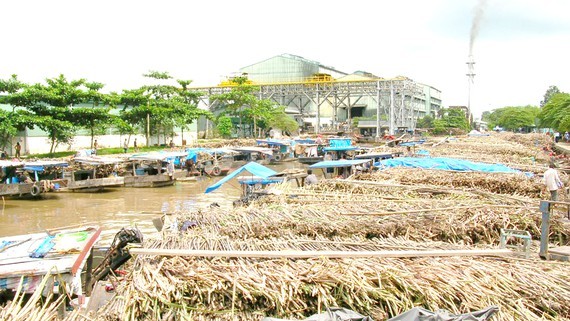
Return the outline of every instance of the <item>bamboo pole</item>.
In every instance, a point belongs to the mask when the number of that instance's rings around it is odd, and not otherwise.
[[[371,213],[340,213],[341,215],[350,216],[368,215],[373,216],[379,216],[399,214],[408,214],[424,212],[445,211],[460,209],[479,208],[483,207],[504,208],[524,208],[528,206],[522,205],[503,205],[483,204],[480,205],[459,206],[451,207],[440,208],[418,209],[413,209],[402,211],[391,211]]]
[[[205,257],[262,258],[315,258],[319,257],[336,258],[370,258],[435,257],[466,256],[505,256],[513,253],[507,249],[490,249],[468,250],[431,250],[389,251],[300,251],[296,250],[286,251],[223,251],[201,250],[175,249],[159,249],[137,248],[131,248],[129,251],[131,255],[176,256]]]

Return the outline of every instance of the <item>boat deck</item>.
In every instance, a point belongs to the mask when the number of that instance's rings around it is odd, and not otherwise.
[[[54,282],[65,283],[81,287],[81,272],[92,247],[98,239],[102,230],[96,225],[82,228],[62,230],[57,231],[6,237],[0,238],[0,289],[18,289],[23,276],[23,291],[31,293],[37,290],[46,275],[53,275],[42,290],[50,291],[53,287]],[[78,292],[82,289],[74,289]]]

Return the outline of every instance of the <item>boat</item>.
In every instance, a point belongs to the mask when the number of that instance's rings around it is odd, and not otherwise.
[[[225,176],[230,172],[233,162],[233,155],[238,153],[234,151],[226,148],[187,148],[186,151],[188,154],[185,159],[192,159],[195,165],[193,169],[188,170],[185,164],[180,166],[186,170],[186,175],[178,177],[175,179],[184,181],[193,180],[192,177],[204,175],[211,176]]]
[[[127,160],[131,161],[132,171],[129,175],[124,175],[124,187],[159,187],[170,186],[175,183],[173,158],[178,157],[186,157],[188,152],[159,152],[157,153],[146,153],[133,155]],[[172,168],[169,174],[167,167],[169,161],[172,162]]]
[[[273,152],[270,158],[270,163],[277,163],[285,161],[294,161],[293,152],[293,146],[295,145],[295,141],[288,140],[272,139],[264,139],[262,140],[256,140],[258,146],[262,146],[271,149]]]
[[[89,169],[74,169],[70,174],[70,178],[67,182],[66,189],[71,191],[80,192],[100,192],[107,188],[111,188],[122,187],[124,184],[124,177],[117,176],[117,170],[112,168],[125,161],[117,158],[106,158],[95,156],[88,156],[86,157],[75,157],[73,162],[81,166],[87,165],[93,168]],[[110,172],[115,172],[107,177],[100,177],[102,169],[105,166],[110,167]]]
[[[63,178],[63,169],[59,172],[60,168],[64,168],[68,166],[67,162],[57,161],[45,161],[25,162],[0,160],[0,166],[2,169],[2,178],[0,181],[0,196],[27,197],[38,198],[43,193],[59,189],[66,182]]]
[[[346,178],[353,174],[355,174],[357,170],[363,170],[366,168],[372,168],[372,159],[342,159],[338,160],[334,160],[326,161],[319,162],[309,166],[309,168],[314,169],[321,169],[323,172],[323,177],[328,179],[331,178]]]
[[[252,147],[239,147],[231,148],[229,149],[237,153],[233,156],[234,166],[238,166],[244,165],[252,161],[264,165],[268,165],[273,155],[273,150],[270,148],[266,148],[254,146]]]
[[[389,159],[394,158],[394,154],[389,152],[367,152],[367,153],[355,155],[354,158],[357,159],[369,159],[373,160],[373,163],[375,163],[385,159]]]
[[[61,287],[72,289],[71,293],[81,295],[83,293],[81,276],[92,249],[99,238],[102,230],[99,226],[87,226],[85,227],[53,230],[39,233],[4,237],[0,238],[0,283],[0,289],[15,291],[21,290],[29,294],[41,289],[43,295],[47,296],[50,291],[55,291]],[[44,287],[42,280],[47,282]]]

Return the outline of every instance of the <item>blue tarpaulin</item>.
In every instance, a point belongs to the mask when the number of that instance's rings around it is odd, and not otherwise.
[[[309,166],[311,168],[330,168],[345,167],[349,167],[355,165],[359,165],[372,161],[369,159],[354,159],[352,160],[341,160],[325,161],[319,162]]]
[[[324,148],[325,151],[345,151],[354,150],[358,149],[358,147],[352,146],[352,140],[349,138],[333,138],[329,139],[329,146]]]
[[[425,158],[403,157],[398,158],[383,160],[374,164],[377,167],[382,168],[403,167],[429,169],[461,171],[468,171],[496,173],[522,173],[520,171],[501,164],[497,164],[479,163],[466,160],[440,157],[434,158]]]
[[[249,162],[249,163],[237,169],[214,184],[210,186],[206,189],[205,193],[209,193],[217,189],[226,182],[235,177],[239,174],[244,171],[248,171],[253,175],[262,178],[267,178],[278,173],[266,167],[255,162]]]

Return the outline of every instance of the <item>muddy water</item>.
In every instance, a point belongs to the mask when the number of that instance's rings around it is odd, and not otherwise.
[[[119,188],[100,193],[46,193],[41,200],[5,199],[3,203],[0,198],[0,237],[40,232],[61,227],[89,224],[96,224],[103,228],[102,241],[108,243],[121,228],[137,226],[145,236],[157,233],[151,220],[166,213],[206,206],[214,202],[223,207],[232,208],[232,202],[240,197],[241,191],[237,180],[233,179],[212,193],[204,194],[206,188],[222,177],[210,178],[204,177],[192,182],[178,182],[173,186],[157,188]],[[285,168],[306,167],[296,162],[289,162],[269,167],[279,172]]]

